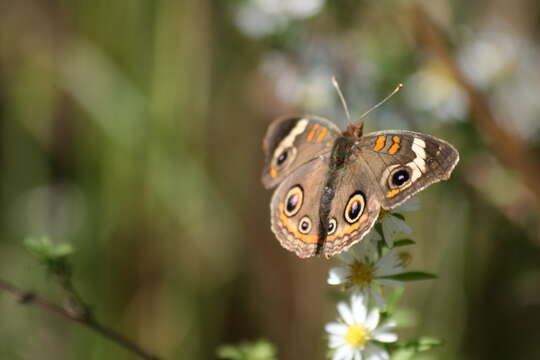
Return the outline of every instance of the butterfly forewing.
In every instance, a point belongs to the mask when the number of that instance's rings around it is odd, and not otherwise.
[[[269,127],[265,136],[263,144],[263,149],[265,153],[266,163],[262,177],[262,182],[266,188],[270,188],[274,187],[282,181],[291,173],[300,166],[320,155],[330,152],[336,138],[340,136],[340,132],[336,125],[325,119],[314,116],[302,116],[304,117],[284,118],[275,120]]]
[[[445,141],[432,136],[408,131],[394,131],[384,131],[368,134],[360,139],[360,157],[366,164],[379,194],[381,206],[386,209],[394,208],[415,194],[431,184],[439,181],[448,179],[459,159],[459,155],[456,149]]]

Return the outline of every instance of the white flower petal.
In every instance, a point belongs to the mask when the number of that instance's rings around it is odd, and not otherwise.
[[[405,271],[401,265],[401,260],[395,251],[390,250],[377,261],[375,268],[375,276],[382,276],[393,275]]]
[[[346,345],[343,346],[337,349],[332,358],[332,360],[352,360],[354,355],[354,351],[350,346]]]
[[[355,247],[351,248],[351,253],[354,257],[356,262],[357,261],[363,262],[363,260],[365,256],[365,244],[363,241],[353,246]]]
[[[384,299],[377,289],[375,287],[371,287],[370,295],[371,294],[377,304],[378,307],[382,309],[385,305],[385,303]]]
[[[328,284],[333,285],[339,285],[345,283],[347,279],[351,274],[350,269],[349,267],[335,267],[330,269],[327,280]]]
[[[399,218],[391,214],[387,214],[382,220],[382,226],[384,237],[387,243],[388,247],[392,248],[394,238],[397,233],[411,233],[412,229],[405,222]]]
[[[356,350],[354,354],[354,360],[362,360],[362,355],[361,351],[357,350]]]
[[[418,197],[413,197],[415,198],[411,198],[401,205],[396,208],[395,210],[399,212],[404,211],[414,211],[420,209],[420,201]]]
[[[339,260],[341,260],[348,265],[350,265],[354,263],[355,259],[353,255],[349,252],[344,252],[337,256],[341,259]]]
[[[365,242],[365,251],[366,257],[370,262],[374,262],[377,254],[377,244],[374,242]]]
[[[355,322],[356,323],[363,324],[366,318],[367,310],[367,297],[361,293],[357,292],[351,296],[351,300],[352,310]]]
[[[383,349],[378,346],[371,343],[367,343],[369,344],[366,346],[365,355],[365,360],[388,360],[389,356],[387,352]]]
[[[337,348],[345,345],[346,343],[346,341],[344,337],[342,336],[334,335],[330,335],[329,340],[329,345],[327,345],[331,348]]]
[[[382,238],[378,231],[374,228],[372,228],[370,232],[366,235],[363,241],[371,242],[372,243],[376,243],[381,240],[382,240]]]
[[[352,312],[348,305],[342,302],[337,305],[337,308],[340,315],[344,322],[350,325],[354,323],[354,317]]]
[[[397,322],[393,320],[388,320],[379,327],[379,328],[383,328],[387,329],[394,328],[397,326]]]
[[[373,308],[369,313],[365,321],[364,327],[365,326],[367,330],[372,331],[377,327],[379,321],[380,315],[379,311],[377,308]]]
[[[335,322],[333,322],[325,325],[325,329],[329,334],[342,336],[346,334],[348,328],[346,325]]]
[[[381,285],[389,287],[399,287],[404,285],[402,281],[391,279],[383,279],[377,278],[379,279],[374,279],[374,282]]]
[[[373,334],[377,334],[381,333],[390,332],[396,327],[396,322],[391,320],[389,321],[387,321],[381,325],[376,329],[373,332]]]
[[[391,215],[390,220],[391,218],[394,223],[395,229],[396,229],[396,233],[405,233],[409,234],[412,233],[412,228],[403,220],[397,217],[398,216]]]
[[[393,240],[394,242],[393,236],[394,236],[391,228],[391,224],[387,221],[385,221],[385,219],[390,216],[388,214],[382,221],[382,229],[385,241],[388,248],[392,248],[393,246]]]
[[[395,333],[387,332],[374,332],[372,335],[372,337],[376,340],[387,343],[394,342],[398,339],[398,337]]]

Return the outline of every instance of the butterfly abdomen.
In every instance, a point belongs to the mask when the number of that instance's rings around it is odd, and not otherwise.
[[[340,178],[338,175],[345,167],[355,144],[355,139],[349,137],[343,136],[336,139],[332,149],[329,166],[326,175],[320,202],[319,213],[319,222],[318,237],[319,237],[316,250],[316,254],[322,253],[326,239],[327,239],[330,220],[330,215],[332,204],[335,194],[336,180]]]

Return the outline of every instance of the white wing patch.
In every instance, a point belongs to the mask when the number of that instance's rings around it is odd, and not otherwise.
[[[274,157],[278,156],[286,149],[292,146],[297,136],[304,132],[310,120],[304,118],[298,121],[298,122],[286,137],[281,141],[279,145],[274,152]]]
[[[411,182],[416,181],[426,170],[426,163],[425,161],[426,157],[425,148],[426,144],[425,144],[424,140],[415,137],[412,144],[412,149],[416,156],[413,161],[405,164],[413,170],[411,177]]]

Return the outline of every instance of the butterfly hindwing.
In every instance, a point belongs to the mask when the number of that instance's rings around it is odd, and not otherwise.
[[[353,161],[346,164],[343,169],[336,171],[329,182],[332,190],[335,194],[330,204],[329,210],[326,215],[322,206],[322,226],[326,228],[324,243],[321,254],[328,258],[345,250],[361,240],[372,228],[379,215],[380,207],[379,198],[377,194],[378,189],[373,187],[364,162],[358,161]]]
[[[303,258],[315,255],[319,240],[319,208],[324,182],[324,176],[315,176],[319,174],[326,174],[329,159],[327,155],[318,157],[300,166],[287,176],[274,192],[270,205],[271,213],[271,228],[283,247]]]
[[[352,143],[342,136],[331,153],[322,155],[311,161],[302,165],[291,173],[287,177],[277,188],[272,198],[271,209],[272,229],[282,246],[303,258],[321,254],[328,258],[343,251],[362,239],[372,227],[378,216],[380,208],[379,198],[375,192],[377,188],[370,185],[370,179],[367,174],[365,163],[358,161],[350,161],[338,162],[341,156],[349,157]]]

